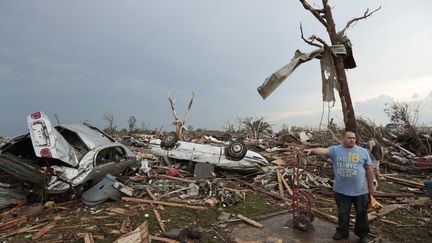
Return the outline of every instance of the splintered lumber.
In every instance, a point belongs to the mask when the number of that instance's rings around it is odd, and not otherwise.
[[[18,234],[29,232],[35,231],[34,229],[45,225],[48,223],[41,223],[43,224],[33,225],[35,226],[24,227],[17,230],[13,232],[3,235],[0,236],[0,239],[4,239],[5,238],[13,235]]]
[[[410,154],[410,155],[415,157],[416,155],[408,150],[395,143],[394,143],[391,141],[385,138],[383,138],[383,140],[396,147],[409,154]]]
[[[180,241],[175,240],[168,238],[166,238],[158,236],[150,235],[150,239],[152,243],[152,241],[157,241],[169,243],[180,243]]]
[[[154,208],[153,210],[153,214],[154,213],[157,220],[159,224],[159,226],[162,231],[163,232],[167,231],[166,230],[164,223],[163,223],[160,215],[157,209]]]
[[[130,217],[128,217],[124,220],[123,220],[119,231],[123,234],[129,232],[128,227],[130,226],[131,222]]]
[[[4,230],[5,229],[27,222],[28,218],[29,217],[24,216],[22,217],[17,218],[13,220],[12,220],[2,223],[0,223],[0,229]]]
[[[287,183],[284,177],[281,175],[281,180],[284,186],[288,192],[291,196],[293,195],[293,191],[292,190]]]
[[[45,226],[36,233],[34,234],[32,238],[33,240],[37,240],[41,238],[52,229],[54,228],[58,220],[58,218],[55,218],[52,222]]]
[[[285,198],[280,196],[279,194],[273,193],[267,191],[263,188],[259,187],[236,178],[234,178],[234,180],[247,186],[252,188],[253,189],[265,194],[273,197],[283,201],[285,202],[292,203],[292,200],[288,199]]]
[[[191,209],[202,210],[208,210],[208,207],[192,205],[177,203],[173,203],[161,201],[149,200],[136,198],[126,197],[122,197],[122,200],[130,202],[143,203],[161,205],[175,207],[187,208]]]
[[[122,208],[108,208],[107,210],[111,212],[112,212],[123,215],[132,217],[138,214],[138,212],[137,211],[129,210]]]
[[[94,243],[94,241],[93,237],[91,233],[86,233],[84,236],[84,243]]]
[[[395,177],[394,176],[384,175],[385,178],[404,185],[416,187],[423,189],[425,188],[424,184],[412,181]]]
[[[338,222],[338,218],[335,216],[329,214],[317,209],[313,208],[311,210],[316,214],[329,221],[330,222],[337,224]]]
[[[159,175],[159,177],[167,179],[174,180],[187,183],[194,183],[195,181],[183,178],[176,177],[165,175]]]
[[[281,175],[279,171],[276,172],[277,176],[278,186],[280,196],[283,198],[285,198],[284,193],[282,182]]]
[[[393,193],[379,192],[375,192],[374,195],[374,197],[384,197],[388,198],[405,197],[414,197],[417,196],[413,193],[408,193],[410,192],[404,193]]]
[[[400,224],[394,221],[384,219],[380,219],[378,220],[384,223],[391,224],[397,226],[401,225]]]
[[[384,209],[380,210],[380,212],[372,212],[368,214],[368,221],[370,222],[388,214],[402,207],[398,204],[392,204],[390,205],[386,205]]]
[[[145,188],[147,193],[150,197],[152,200],[157,200],[157,199],[150,189],[147,187]],[[164,210],[164,207],[162,205],[158,205],[159,209]]]
[[[265,227],[261,224],[255,221],[244,216],[240,214],[238,214],[237,217],[242,220],[258,228],[262,228]]]
[[[137,242],[148,243],[150,242],[148,228],[148,224],[146,220],[144,223],[143,223],[139,226],[133,231],[123,235],[115,241],[113,242],[116,243],[126,243]]]

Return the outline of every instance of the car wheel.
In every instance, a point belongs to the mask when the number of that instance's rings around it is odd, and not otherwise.
[[[174,132],[170,132],[165,136],[161,142],[161,147],[168,149],[173,148],[175,146],[179,139],[177,134]]]
[[[232,141],[225,150],[226,152],[226,156],[233,160],[241,160],[246,155],[247,149],[246,145],[241,141],[239,140],[235,140],[237,141]]]

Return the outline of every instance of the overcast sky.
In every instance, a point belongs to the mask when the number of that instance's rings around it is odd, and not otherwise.
[[[1,107],[0,135],[12,136],[26,131],[26,116],[35,111],[45,111],[54,122],[56,112],[63,123],[87,122],[103,127],[102,113],[113,113],[120,128],[127,127],[126,119],[135,114],[139,128],[144,121],[151,128],[163,126],[169,128],[173,120],[167,97],[169,91],[177,102],[177,112],[183,116],[193,90],[197,94],[188,123],[195,128],[222,129],[227,120],[247,116],[264,116],[277,131],[282,124],[318,127],[323,107],[321,89],[319,62],[314,60],[302,65],[264,102],[256,90],[270,74],[289,62],[297,48],[306,53],[314,49],[300,39],[299,23],[302,22],[306,37],[315,34],[329,40],[322,25],[295,0],[223,0],[213,1],[193,0],[171,1],[162,0],[110,1],[61,1],[56,0],[22,1],[0,1],[0,101]],[[369,18],[359,22],[348,31],[358,68],[346,71],[356,115],[369,118],[384,125],[388,120],[383,112],[384,104],[392,100],[421,102],[422,109],[420,122],[432,126],[432,49],[431,44],[432,0],[407,1],[375,0],[352,1],[330,0],[338,31],[349,19],[362,15],[366,8],[374,9],[382,5],[382,9]],[[338,99],[330,114],[338,122],[343,122]],[[309,1],[318,5],[322,1]]]

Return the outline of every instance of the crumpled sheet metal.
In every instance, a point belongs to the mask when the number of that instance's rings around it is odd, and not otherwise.
[[[289,63],[269,76],[262,85],[257,88],[258,92],[264,100],[290,75],[300,64],[310,61],[315,58],[321,57],[325,50],[324,48],[320,48],[308,53],[303,53],[296,49],[294,56]],[[335,45],[330,47],[331,52],[335,55],[346,55],[347,53],[345,46],[341,44],[342,45]]]

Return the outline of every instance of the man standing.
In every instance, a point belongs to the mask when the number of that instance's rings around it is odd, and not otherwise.
[[[382,145],[377,141],[373,138],[370,138],[369,142],[368,140],[368,149],[373,156],[374,158],[373,164],[373,168],[376,178],[378,181],[382,178],[380,178],[380,174],[379,167],[381,162],[382,164],[384,157],[384,153]]]
[[[334,240],[341,240],[349,237],[349,227],[351,206],[354,204],[356,217],[354,231],[359,238],[361,242],[369,242],[369,227],[367,213],[368,206],[370,199],[369,195],[373,195],[373,177],[372,162],[367,150],[356,145],[356,137],[354,133],[347,130],[344,134],[341,145],[333,146],[326,148],[321,148],[305,149],[304,152],[308,154],[326,155],[330,157],[332,161],[334,174],[334,183],[333,188],[335,192],[335,199],[338,210],[338,226],[333,237]]]

